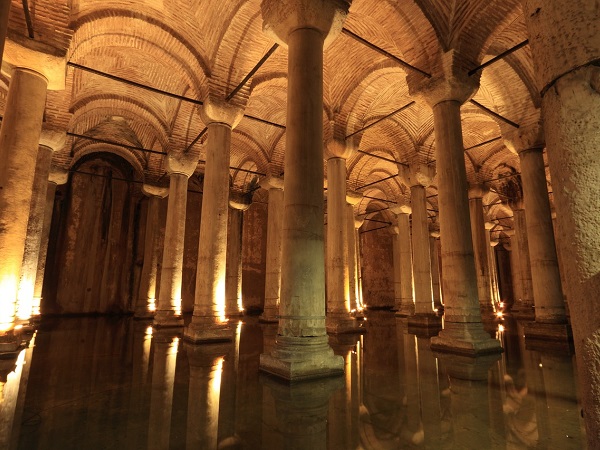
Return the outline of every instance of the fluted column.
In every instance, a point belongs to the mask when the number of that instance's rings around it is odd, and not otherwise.
[[[33,184],[48,82],[45,76],[38,72],[18,67],[14,70],[10,81],[5,111],[0,132],[0,213],[0,293],[0,330],[3,331],[11,327],[15,319],[17,296],[26,239]]]
[[[489,246],[486,237],[485,220],[482,200],[484,193],[484,187],[480,184],[474,184],[469,187],[469,203],[472,237],[474,250],[479,302],[480,308],[483,315],[489,318],[493,311],[492,298],[490,280],[489,253]]]
[[[349,147],[344,143],[333,140],[328,143],[327,148],[327,244],[326,259],[327,281],[327,311],[326,326],[327,332],[335,334],[358,331],[357,321],[351,316],[352,307],[350,300],[348,232],[346,217],[346,160],[351,154]]]
[[[185,338],[191,342],[233,340],[233,332],[227,325],[225,313],[225,294],[227,243],[230,150],[232,130],[240,121],[243,116],[243,109],[209,96],[204,102],[202,112],[203,120],[208,128],[208,134],[201,220],[199,239],[199,248],[194,310],[192,321],[185,331]]]
[[[225,312],[227,317],[238,317],[242,315],[244,310],[242,302],[242,243],[243,221],[243,212],[247,210],[251,204],[251,199],[247,199],[232,192],[229,200],[227,246],[226,280],[225,299]]]
[[[159,246],[159,214],[160,200],[168,195],[168,189],[151,185],[145,184],[142,187],[142,192],[148,197],[144,241],[144,258],[141,272],[140,281],[134,315],[135,318],[149,318],[153,317],[156,310],[156,295],[158,264]]]
[[[54,203],[57,186],[65,184],[68,180],[68,171],[57,167],[51,166],[47,179],[47,183],[43,224],[40,240],[40,244],[36,272],[33,296],[32,313],[32,319],[38,319],[41,313],[41,309],[42,295],[48,248],[52,219],[54,208]]]
[[[41,134],[32,189],[32,193],[27,230],[17,301],[17,320],[22,321],[28,321],[33,314],[33,310],[36,303],[34,299],[35,283],[42,236],[49,176],[53,152],[63,148],[66,137],[65,133],[51,130],[43,130]]]
[[[400,303],[395,305],[396,315],[405,317],[413,315],[415,311],[414,300],[413,279],[412,260],[411,239],[409,215],[412,211],[410,206],[399,204],[389,208],[397,216],[398,238],[396,242],[397,248],[399,268],[400,298]]]
[[[160,281],[160,290],[153,325],[159,327],[173,327],[183,326],[183,320],[181,316],[181,292],[184,244],[188,181],[196,168],[198,159],[197,155],[189,154],[179,154],[169,153],[166,158],[166,170],[169,175],[169,188],[167,214],[165,229],[163,256]]]
[[[363,307],[359,290],[358,275],[359,265],[358,256],[357,235],[355,227],[355,221],[354,206],[358,204],[362,198],[362,194],[351,191],[346,192],[345,220],[347,229],[348,266],[349,277],[348,281],[349,285],[349,294],[351,311],[355,316],[359,317],[363,315]]]
[[[288,46],[288,87],[285,170],[284,227],[282,250],[282,280],[279,327],[275,349],[269,354],[261,354],[260,369],[287,379],[319,377],[343,372],[343,357],[335,356],[328,344],[325,326],[325,297],[323,223],[324,216],[323,193],[323,48],[339,32],[348,8],[347,3],[329,0],[318,2],[306,0],[290,0],[283,9],[279,0],[263,0],[261,7],[263,18],[263,29]]]
[[[432,338],[432,348],[441,351],[475,355],[484,353],[501,351],[500,343],[489,336],[483,329],[478,298],[477,283],[468,204],[467,183],[461,123],[460,106],[471,97],[478,87],[476,77],[470,77],[458,69],[460,62],[456,53],[448,52],[440,56],[447,72],[444,77],[436,78],[414,84],[408,79],[410,89],[425,99],[433,109],[434,121],[438,186],[439,216],[441,239],[443,286],[445,309],[444,328],[438,336]]]
[[[270,176],[260,181],[262,187],[268,190],[268,214],[266,259],[265,274],[265,298],[263,312],[259,320],[262,322],[277,322],[278,320],[281,286],[281,255],[283,224],[283,203],[284,199],[283,184],[283,179]]]

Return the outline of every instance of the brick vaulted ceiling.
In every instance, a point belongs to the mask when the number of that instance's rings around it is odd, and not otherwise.
[[[28,0],[34,40],[46,43],[73,63],[195,100],[203,100],[209,93],[226,98],[275,43],[263,32],[259,0]],[[430,107],[410,94],[407,80],[420,74],[344,32],[324,52],[324,137],[345,137],[415,100],[414,104],[349,139],[358,150],[347,162],[347,186],[369,195],[359,205],[360,212],[371,211],[408,197],[408,190],[399,177],[395,161],[403,163],[416,157],[435,165],[433,121]],[[132,163],[138,180],[165,183],[163,153],[188,150],[199,154],[198,174],[203,172],[206,135],[191,145],[204,128],[197,104],[68,66],[65,91],[49,91],[44,126],[121,144],[115,145],[69,136],[66,147],[55,155],[54,164],[72,168],[80,157],[95,152],[115,152]],[[454,52],[454,65],[468,71],[528,39],[519,0],[353,0],[344,28],[433,77],[441,73],[443,55]],[[287,48],[279,47],[230,101],[245,105],[245,117],[232,134],[231,166],[261,173],[282,174],[285,147]],[[465,159],[469,180],[488,180],[492,191],[483,199],[491,219],[498,218],[498,231],[512,226],[503,191],[504,176],[520,171],[518,158],[503,145],[500,126],[504,122],[470,101],[462,107]],[[539,101],[533,84],[533,66],[528,45],[481,71],[480,88],[472,100],[519,125],[539,120]],[[29,35],[21,0],[13,0],[8,35]],[[231,169],[233,184],[243,192],[256,174]],[[428,190],[430,215],[436,215],[436,180]],[[0,108],[4,111],[8,80],[4,72],[0,80]]]

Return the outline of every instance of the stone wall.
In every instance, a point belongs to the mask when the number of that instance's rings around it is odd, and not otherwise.
[[[394,281],[393,266],[392,237],[387,229],[381,229],[364,233],[360,233],[361,245],[361,254],[363,297],[364,303],[369,307],[381,308],[394,306]]]

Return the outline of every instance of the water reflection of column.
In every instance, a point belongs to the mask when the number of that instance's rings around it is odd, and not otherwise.
[[[333,392],[343,387],[344,381],[342,377],[328,378],[289,385],[264,376],[260,381],[274,400],[274,411],[276,419],[277,435],[275,441],[281,444],[278,448],[284,448],[288,450],[323,450],[327,449],[327,419],[329,399]]]
[[[185,344],[189,363],[189,387],[186,449],[216,449],[218,442],[218,428],[221,386],[224,358],[231,349],[231,344],[214,344],[198,346]]]
[[[236,432],[236,408],[238,384],[239,348],[242,322],[238,322],[233,345],[229,344],[229,348],[227,353],[224,358],[221,385],[223,386],[220,397],[218,437],[218,448],[241,448],[241,444],[238,436]]]
[[[167,330],[155,330],[152,339],[154,357],[150,401],[150,409],[148,433],[148,449],[165,449],[169,447],[172,406],[176,361],[179,339],[176,334]]]
[[[490,410],[488,388],[488,378],[489,368],[500,358],[499,354],[481,356],[476,358],[445,354],[437,356],[444,361],[450,384],[452,427],[451,448],[462,449],[487,449],[492,448],[492,439],[490,431]]]
[[[331,335],[330,342],[335,354],[343,356],[345,367],[344,373],[345,383],[344,389],[337,391],[333,394],[328,416],[329,427],[328,432],[328,449],[343,449],[358,448],[359,444],[358,430],[359,412],[357,376],[357,361],[356,348],[358,336],[349,334]]]
[[[147,323],[139,321],[134,321],[133,324],[132,365],[132,380],[129,399],[129,413],[134,414],[138,417],[143,417],[142,421],[147,418],[148,410],[148,372],[153,328]],[[139,432],[139,423],[136,421],[127,421],[127,448],[144,448],[146,435]]]
[[[423,425],[421,419],[419,400],[419,380],[418,365],[417,346],[416,335],[408,333],[408,323],[404,327],[403,337],[404,359],[405,392],[404,401],[406,407],[407,415],[405,428],[402,431],[401,440],[411,444],[421,444],[423,441]]]
[[[18,448],[17,446],[20,430],[27,386],[35,337],[33,337],[30,342],[28,348],[21,350],[16,357],[16,361],[11,359],[1,361],[0,372],[4,372],[3,368],[9,369],[5,379],[3,375],[0,378],[0,449]]]
[[[417,344],[416,342],[418,371],[419,393],[421,409],[422,425],[424,436],[425,448],[439,448],[441,441],[441,414],[440,393],[438,379],[438,372],[437,361],[430,348],[430,342],[428,337],[417,336]]]

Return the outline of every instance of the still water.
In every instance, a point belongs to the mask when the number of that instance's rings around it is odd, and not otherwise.
[[[521,324],[505,320],[497,333],[505,351],[501,356],[473,359],[432,354],[428,338],[410,334],[405,323],[389,312],[372,311],[368,313],[365,334],[329,338],[334,351],[345,358],[345,375],[290,386],[258,372],[260,354],[274,345],[276,325],[261,325],[252,316],[232,325],[237,331],[235,341],[227,344],[189,345],[174,331],[152,331],[148,324],[127,318],[72,318],[44,320],[27,347],[12,359],[0,361],[0,449],[194,449],[238,448],[249,449],[528,449],[575,449],[586,448],[574,370],[574,356],[564,351],[539,352],[526,349]]]

